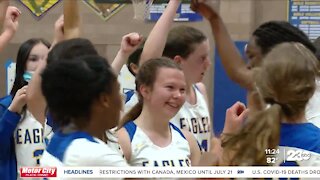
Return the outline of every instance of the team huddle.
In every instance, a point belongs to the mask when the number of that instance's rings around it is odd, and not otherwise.
[[[320,72],[319,55],[320,47],[312,43],[301,30],[284,21],[269,21],[259,26],[253,33],[246,47],[246,55],[249,60],[247,65],[236,48],[218,12],[204,0],[192,0],[191,7],[194,11],[200,13],[209,21],[222,64],[229,77],[247,90],[247,107],[239,101],[226,110],[225,126],[220,137],[214,137],[208,103],[206,88],[202,80],[211,64],[209,40],[199,29],[186,26],[171,27],[181,0],[170,0],[164,12],[151,31],[146,39],[134,32],[123,36],[119,50],[111,65],[104,57],[100,56],[92,43],[88,40],[80,37],[77,1],[64,1],[65,13],[55,23],[53,44],[39,38],[32,38],[22,43],[17,54],[15,80],[10,94],[0,99],[0,178],[5,179],[20,179],[19,168],[26,166],[58,167],[65,166],[116,166],[120,167],[135,166],[163,167],[168,166],[182,167],[195,166],[244,166],[263,165],[286,166],[320,166]],[[10,6],[8,0],[0,0],[0,23],[3,30],[0,39],[0,54],[13,37],[17,29],[20,12],[17,8]],[[122,94],[117,78],[123,65],[127,65],[129,70],[135,78],[136,89],[126,94]],[[309,155],[308,159],[301,161],[286,159],[281,152],[298,149]],[[271,163],[266,156],[268,152],[273,150],[279,151],[277,161]]]

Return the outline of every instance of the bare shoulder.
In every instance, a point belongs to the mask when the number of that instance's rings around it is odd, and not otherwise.
[[[197,83],[196,84],[196,85],[199,90],[203,95],[207,96],[207,92],[205,84],[201,82]]]
[[[209,103],[208,96],[205,84],[201,82],[197,83],[196,85],[200,92],[204,97],[208,107],[209,105]]]
[[[124,127],[121,128],[116,132],[118,139],[119,144],[124,154],[125,158],[126,158],[128,162],[129,161],[131,157],[131,142],[130,137],[127,131]]]

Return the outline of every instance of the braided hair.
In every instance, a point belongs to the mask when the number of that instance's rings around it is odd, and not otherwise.
[[[266,55],[274,46],[284,42],[298,42],[302,44],[306,47],[312,52],[315,53],[316,49],[305,33],[296,27],[285,21],[270,21],[261,25],[253,32],[253,36],[256,37],[256,43],[261,49],[261,54]]]

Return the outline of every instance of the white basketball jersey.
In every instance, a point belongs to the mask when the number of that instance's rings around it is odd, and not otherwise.
[[[277,160],[276,165],[285,166],[320,166],[320,129],[312,124],[311,123],[291,124],[284,124],[284,122],[281,126],[281,135],[279,148],[280,152],[277,156]]]
[[[160,147],[154,144],[149,138],[134,122],[130,121],[124,126],[128,133],[131,141],[131,158],[128,163],[132,166],[165,167],[165,166],[178,167],[184,167],[191,166],[191,162],[189,158],[190,156],[190,149],[189,144],[182,133],[178,128],[171,124],[170,125],[172,136],[172,142],[168,146],[164,147]]]
[[[118,142],[118,137],[116,133],[117,129],[117,127],[116,127],[114,128],[113,128],[108,131],[106,131],[106,136],[108,139],[107,146],[111,148],[112,150],[116,151],[120,154],[123,155],[124,160],[126,158],[124,157],[122,149]]]
[[[315,125],[320,128],[320,78],[316,78],[316,88],[314,94],[310,99],[306,107],[306,118],[307,120]]]
[[[60,132],[56,132],[51,139],[50,143],[45,151],[41,160],[41,166],[51,166],[55,167],[64,166],[117,166],[124,167],[128,166],[128,165],[123,157],[123,155],[109,147],[109,146],[99,139],[92,136],[84,132],[77,131],[69,134],[64,134]]]
[[[186,101],[181,108],[177,114],[172,118],[170,122],[176,126],[181,129],[186,129],[190,131],[195,137],[198,143],[199,147],[201,147],[201,151],[208,151],[210,148],[210,140],[212,132],[211,129],[211,125],[210,114],[209,112],[207,103],[204,97],[198,89],[194,86],[193,88],[195,92],[196,96],[196,104],[192,105]]]
[[[25,117],[19,123],[16,129],[15,130],[14,136],[15,144],[15,149],[17,162],[18,178],[18,180],[20,176],[19,171],[20,167],[27,166],[39,166],[40,164],[40,159],[46,146],[45,139],[44,137],[48,135],[50,133],[48,132],[44,133],[44,130],[41,123],[36,120],[29,111],[26,111]],[[50,126],[46,129],[50,130]]]

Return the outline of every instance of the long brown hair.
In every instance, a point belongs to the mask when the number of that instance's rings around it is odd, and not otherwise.
[[[171,59],[164,57],[160,57],[162,58],[157,58],[149,60],[142,65],[139,69],[139,71],[136,77],[135,84],[136,82],[136,92],[138,93],[138,97],[139,101],[129,112],[125,114],[123,118],[120,120],[118,128],[120,128],[124,126],[127,122],[135,120],[141,113],[142,112],[143,104],[143,98],[140,92],[139,91],[139,86],[144,85],[151,88],[152,89],[157,77],[159,69],[162,68],[168,68],[177,69],[182,71],[178,64],[177,64]]]
[[[285,118],[289,121],[300,114],[304,113],[307,102],[313,94],[315,89],[315,78],[318,73],[318,62],[313,53],[300,43],[283,43],[278,45],[267,54],[261,67],[255,71],[255,77],[256,87],[261,100],[267,106],[249,117],[241,131],[237,135],[233,135],[223,144],[227,156],[228,152],[233,153],[230,160],[231,165],[267,165],[265,153],[265,149],[273,149],[278,147],[280,136],[280,123],[282,118]]]

